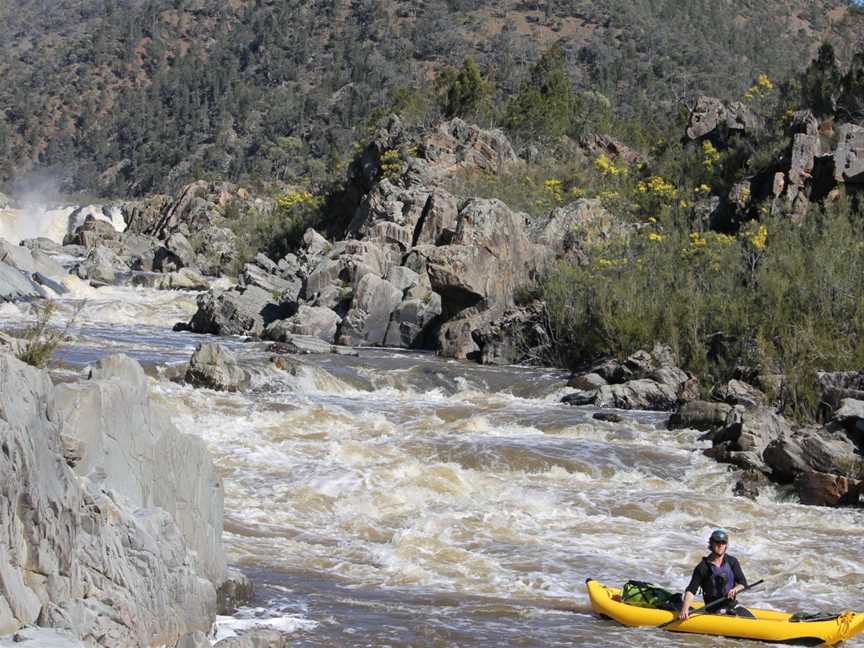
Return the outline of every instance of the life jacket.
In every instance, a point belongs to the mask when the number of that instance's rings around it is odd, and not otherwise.
[[[729,591],[735,586],[735,578],[734,573],[730,564],[728,558],[724,558],[719,567],[706,558],[704,559],[710,570],[710,577],[702,585],[704,599],[707,603],[720,598],[724,598]]]

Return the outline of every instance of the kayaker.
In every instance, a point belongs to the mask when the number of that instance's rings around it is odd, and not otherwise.
[[[691,580],[686,589],[678,616],[683,620],[688,618],[690,608],[698,591],[702,590],[704,600],[706,605],[710,604],[719,599],[727,599],[728,603],[719,605],[715,610],[715,614],[729,614],[745,617],[756,618],[735,600],[736,595],[748,585],[738,560],[733,556],[726,553],[728,546],[728,535],[725,531],[717,529],[711,533],[708,543],[710,554],[704,557],[694,569]]]

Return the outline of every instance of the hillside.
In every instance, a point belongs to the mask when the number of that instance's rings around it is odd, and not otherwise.
[[[317,0],[312,2],[259,0],[132,0],[59,1],[47,12],[43,0],[26,0],[0,7],[0,79],[0,187],[9,191],[33,176],[53,179],[64,192],[86,191],[100,195],[137,195],[177,189],[192,178],[215,176],[243,182],[319,178],[339,168],[372,120],[396,104],[414,121],[427,122],[436,117],[433,81],[443,70],[472,56],[493,87],[498,104],[515,92],[545,48],[557,43],[564,53],[576,89],[598,91],[610,101],[614,118],[602,127],[627,131],[666,120],[671,102],[696,91],[727,98],[744,92],[759,72],[779,80],[805,66],[821,39],[834,41],[839,57],[848,59],[862,29],[859,14],[840,1],[660,0],[542,1],[425,0]]]

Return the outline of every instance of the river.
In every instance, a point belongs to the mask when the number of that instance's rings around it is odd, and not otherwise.
[[[252,390],[235,395],[195,389],[169,381],[165,367],[187,362],[196,344],[211,337],[171,331],[173,323],[188,319],[195,309],[195,294],[116,287],[96,289],[72,281],[72,291],[58,302],[58,325],[80,309],[71,337],[55,356],[57,379],[80,375],[87,364],[108,353],[125,352],[142,362],[151,377],[151,392],[181,430],[205,438],[225,483],[225,540],[229,562],[255,579],[257,589],[254,605],[218,622],[219,638],[250,625],[267,625],[291,632],[294,646],[447,647],[454,646],[747,646],[749,642],[625,628],[592,616],[583,582],[589,577],[619,585],[631,577],[683,589],[714,527],[730,531],[730,552],[738,556],[750,580],[765,579],[765,585],[745,595],[748,604],[794,611],[864,609],[863,511],[800,506],[780,490],[767,490],[755,501],[733,496],[734,472],[702,456],[696,430],[666,431],[663,413],[623,412],[620,424],[592,420],[595,410],[561,405],[566,375],[558,370],[513,367],[493,368],[446,360],[424,353],[359,348],[357,355],[307,355],[293,374],[273,367],[265,343],[222,338],[254,375]],[[15,327],[32,314],[28,305],[0,305],[0,328]],[[846,645],[864,646],[861,637]]]

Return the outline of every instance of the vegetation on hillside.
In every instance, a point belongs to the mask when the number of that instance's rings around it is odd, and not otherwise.
[[[433,0],[326,0],[281,2],[193,0],[56,2],[48,12],[38,0],[25,0],[0,7],[0,77],[0,183],[15,184],[34,174],[55,178],[66,191],[87,190],[97,195],[135,195],[174,190],[197,177],[216,177],[245,182],[323,178],[340,168],[369,123],[394,106],[423,124],[447,114],[468,114],[486,125],[505,125],[523,142],[537,135],[614,127],[633,144],[649,147],[651,134],[683,96],[694,91],[726,97],[741,92],[759,71],[779,79],[785,69],[803,67],[820,38],[851,43],[861,21],[841,0],[773,0],[769,3],[660,0],[543,1]],[[576,93],[575,106],[554,105],[553,114],[568,107],[578,114],[568,122],[530,110],[538,92],[556,93],[555,80],[563,84],[562,65]],[[548,62],[548,87],[539,90],[534,75],[541,57],[556,43],[556,53]],[[436,77],[451,89],[443,102],[435,100]],[[614,112],[615,120],[593,120],[594,113],[605,106]],[[460,84],[448,84],[447,69],[462,70]],[[507,105],[516,110],[494,111],[489,107]]]

